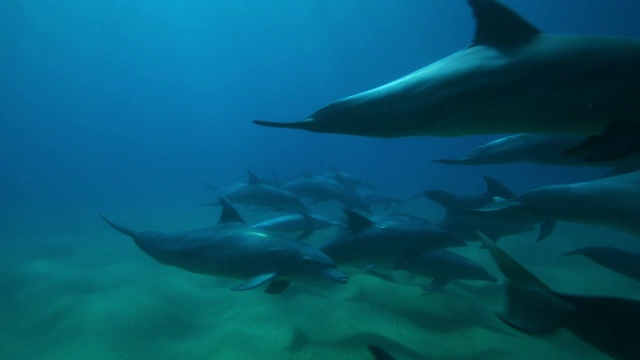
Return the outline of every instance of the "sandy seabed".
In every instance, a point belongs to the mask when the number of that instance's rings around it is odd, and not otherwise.
[[[504,308],[503,279],[486,252],[475,243],[454,250],[485,265],[491,273],[501,279],[499,283],[455,281],[438,291],[428,292],[418,287],[392,284],[360,272],[357,267],[340,267],[351,276],[349,284],[313,283],[294,283],[283,295],[268,295],[260,289],[236,293],[228,289],[239,280],[197,275],[156,263],[136,248],[130,240],[97,221],[90,241],[57,235],[54,246],[37,247],[41,240],[25,241],[30,247],[5,249],[0,260],[0,359],[9,359],[372,359],[366,348],[367,344],[379,345],[400,359],[603,359],[608,358],[563,329],[552,335],[539,338],[515,332],[494,316]],[[584,294],[623,296],[640,300],[640,285],[580,257],[562,257],[562,252],[586,245],[607,244],[639,248],[629,236],[607,229],[561,223],[551,237],[542,243],[534,243],[535,234],[529,233],[501,240],[502,247],[557,291]],[[310,241],[319,241],[333,234],[333,229],[315,233]],[[156,228],[167,228],[166,222]],[[172,224],[176,229],[184,224]]]

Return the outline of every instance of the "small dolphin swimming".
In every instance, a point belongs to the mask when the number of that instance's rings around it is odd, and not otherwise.
[[[165,265],[174,266],[194,273],[244,279],[245,282],[235,286],[230,290],[239,291],[252,289],[269,282],[268,293],[278,293],[285,290],[291,280],[327,279],[342,284],[347,283],[347,277],[336,269],[336,263],[325,254],[311,245],[259,230],[246,225],[237,211],[227,199],[221,197],[222,210],[218,224],[211,227],[172,233],[164,233],[153,231],[137,232],[116,224],[102,216],[105,221],[116,230],[131,237],[139,248],[157,261]]]
[[[497,282],[496,278],[490,275],[484,267],[476,262],[466,257],[445,249],[434,249],[422,251],[417,258],[411,258],[401,261],[394,266],[393,270],[386,270],[373,265],[369,265],[364,268],[363,272],[393,283],[407,283],[395,278],[392,274],[398,270],[404,270],[412,274],[433,278],[430,284],[421,283],[419,286],[426,290],[438,290],[445,286],[453,280],[480,280],[492,282]]]
[[[613,227],[640,236],[640,171],[630,173],[591,181],[570,184],[547,186],[531,190],[511,199],[496,198],[494,202],[488,204],[476,211],[497,211],[509,208],[516,211],[544,219],[561,220],[580,223],[601,225]]]
[[[346,209],[344,211],[348,221],[347,227],[333,238],[320,245],[320,249],[338,263],[359,262],[390,264],[396,264],[419,256],[420,252],[426,249],[432,249],[466,245],[463,241],[459,240],[448,232],[422,219],[402,215],[382,216],[370,219],[354,211]]]
[[[574,255],[582,255],[603,266],[613,271],[633,279],[640,281],[640,252],[636,252],[612,247],[602,246],[594,246],[590,247],[585,247],[564,253],[565,256]]]
[[[629,299],[600,296],[577,295],[555,292],[484,235],[478,232],[478,235],[487,248],[500,270],[508,280],[507,287],[508,308],[506,313],[498,316],[506,324],[519,331],[533,335],[543,335],[563,327],[603,353],[615,359],[640,360],[640,301]]]
[[[558,133],[584,135],[603,135],[590,138],[578,151],[587,157],[596,160],[617,158],[640,146],[637,140],[640,133],[640,101],[636,98],[640,91],[640,39],[584,35],[553,35],[544,33],[519,15],[495,0],[468,0],[476,21],[475,39],[466,48],[401,78],[376,88],[338,100],[318,110],[302,121],[288,123],[254,120],[255,124],[272,127],[302,129],[314,132],[358,135],[386,138],[409,136],[456,136],[478,134],[519,133]]]
[[[294,193],[266,184],[257,176],[252,172],[248,170],[248,180],[243,183],[238,183],[222,191],[220,195],[232,202],[265,209],[292,211],[299,211],[306,210],[306,207]],[[217,191],[221,190],[209,185]],[[206,205],[217,205],[217,203],[212,204],[203,204]]]
[[[476,165],[499,164],[526,162],[552,165],[585,166],[610,166],[614,168],[605,175],[610,176],[631,172],[640,169],[640,153],[636,152],[623,158],[607,161],[589,161],[580,156],[573,155],[567,152],[585,142],[588,138],[577,135],[554,135],[521,133],[500,138],[482,145],[475,148],[467,155],[459,159],[440,159],[432,161],[449,165]]]
[[[484,193],[476,195],[457,195],[441,190],[429,190],[418,193],[414,197],[424,196],[446,209],[446,215],[435,224],[450,232],[460,239],[466,241],[472,241],[477,240],[476,231],[482,232],[494,241],[498,241],[502,237],[535,230],[534,225],[540,224],[537,241],[541,241],[549,236],[555,227],[555,220],[523,214],[508,208],[502,211],[493,212],[475,211],[492,202],[494,198],[512,198],[516,195],[495,179],[485,176],[484,180],[487,188]]]

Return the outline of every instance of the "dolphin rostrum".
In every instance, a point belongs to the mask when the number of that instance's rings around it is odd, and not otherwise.
[[[595,161],[622,157],[640,146],[637,140],[640,129],[640,101],[636,98],[640,92],[640,40],[627,38],[579,35],[556,35],[546,34],[496,0],[468,0],[476,21],[475,39],[466,48],[388,84],[338,100],[318,110],[302,121],[286,123],[255,120],[255,124],[273,127],[302,129],[315,132],[346,134],[387,138],[409,136],[454,136],[499,133],[561,133],[594,136],[575,151]]]
[[[286,289],[290,280],[307,279],[327,279],[340,283],[346,283],[348,278],[337,270],[335,262],[325,254],[313,246],[247,226],[239,214],[227,199],[221,197],[222,211],[218,224],[211,227],[172,233],[163,233],[155,231],[137,232],[116,224],[102,216],[107,223],[120,232],[131,237],[139,248],[157,261],[165,265],[174,266],[194,273],[245,279],[244,283],[235,286],[231,289],[237,291],[252,289],[269,282],[268,293],[277,293]]]

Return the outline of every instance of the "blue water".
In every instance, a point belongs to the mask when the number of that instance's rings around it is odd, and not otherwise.
[[[253,119],[297,121],[330,101],[380,85],[465,47],[473,37],[473,19],[465,1],[3,1],[0,5],[0,266],[5,274],[0,317],[13,319],[0,325],[0,358],[86,358],[93,347],[95,358],[252,358],[252,347],[267,352],[269,358],[334,358],[344,351],[346,358],[368,358],[356,340],[338,341],[350,326],[374,335],[378,328],[393,320],[394,311],[385,312],[385,320],[370,326],[344,325],[344,322],[358,322],[359,315],[343,289],[319,290],[309,301],[297,301],[295,296],[278,305],[278,299],[228,292],[217,280],[166,269],[146,258],[126,239],[112,233],[98,218],[101,211],[142,227],[176,230],[191,226],[207,226],[217,215],[194,205],[214,199],[204,182],[222,186],[244,180],[247,169],[268,177],[273,172],[286,180],[300,176],[304,169],[319,173],[334,167],[372,181],[380,191],[406,197],[427,187],[471,194],[484,191],[483,174],[498,178],[517,193],[546,184],[569,183],[594,178],[603,173],[603,169],[561,168],[529,165],[450,167],[431,163],[430,159],[464,156],[472,148],[497,137],[411,138],[388,140],[271,129],[250,124]],[[547,32],[640,37],[640,3],[634,0],[594,1],[505,0],[505,3]],[[290,308],[327,300],[342,316],[330,316],[320,337],[323,339],[296,347],[263,344],[271,325]],[[472,355],[457,350],[457,343],[469,341],[481,349],[480,340],[490,336],[468,331],[448,338],[449,351],[441,349],[437,353],[457,359]],[[552,357],[561,358],[568,347],[597,359],[599,355],[569,334],[552,341]],[[158,345],[175,335],[175,326],[195,326],[177,336],[197,339],[192,345],[158,350]],[[229,332],[222,331],[235,318],[227,312],[208,312],[198,327],[188,322],[204,310],[222,302],[229,311],[241,313]],[[215,327],[231,339],[251,327],[246,346],[225,347],[222,339],[213,340]],[[507,358],[518,353],[520,345],[532,352],[547,348],[544,342],[515,334],[519,345],[512,346]],[[594,227],[577,227],[578,234],[626,239],[627,235]],[[404,329],[400,337],[414,344],[425,337],[418,329]],[[354,282],[381,296],[390,285]],[[122,340],[103,340],[108,337],[97,330],[118,327]],[[67,250],[39,250],[42,242],[62,243]],[[157,314],[147,312],[145,302],[164,305],[159,321]],[[76,328],[96,335],[73,340]],[[428,215],[425,203],[413,204],[411,210]],[[411,311],[407,298],[394,302],[406,311]],[[243,309],[267,304],[263,313]],[[130,319],[128,324],[109,323],[110,319]],[[509,336],[492,338],[496,347]],[[235,300],[243,306],[229,310]],[[446,302],[429,296],[425,301]]]

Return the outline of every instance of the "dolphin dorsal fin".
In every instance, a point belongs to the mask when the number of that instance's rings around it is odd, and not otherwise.
[[[498,197],[506,199],[510,199],[515,197],[515,194],[512,192],[505,186],[501,183],[491,177],[485,176],[484,178],[487,188],[485,195],[491,197],[491,198]]]
[[[368,218],[354,211],[348,209],[344,209],[343,211],[347,217],[348,223],[347,225],[349,229],[355,232],[358,232],[371,226],[375,223]]]
[[[482,45],[494,47],[502,50],[517,47],[526,43],[541,32],[540,30],[512,10],[495,0],[468,0],[469,4],[472,8],[476,23],[476,32],[475,37],[471,46]]]
[[[248,173],[248,184],[257,184],[261,183],[260,179],[251,171],[247,171]]]
[[[245,222],[238,212],[229,200],[224,197],[220,197],[220,203],[222,206],[222,211],[219,220],[218,224],[229,223],[239,223],[244,224]]]

